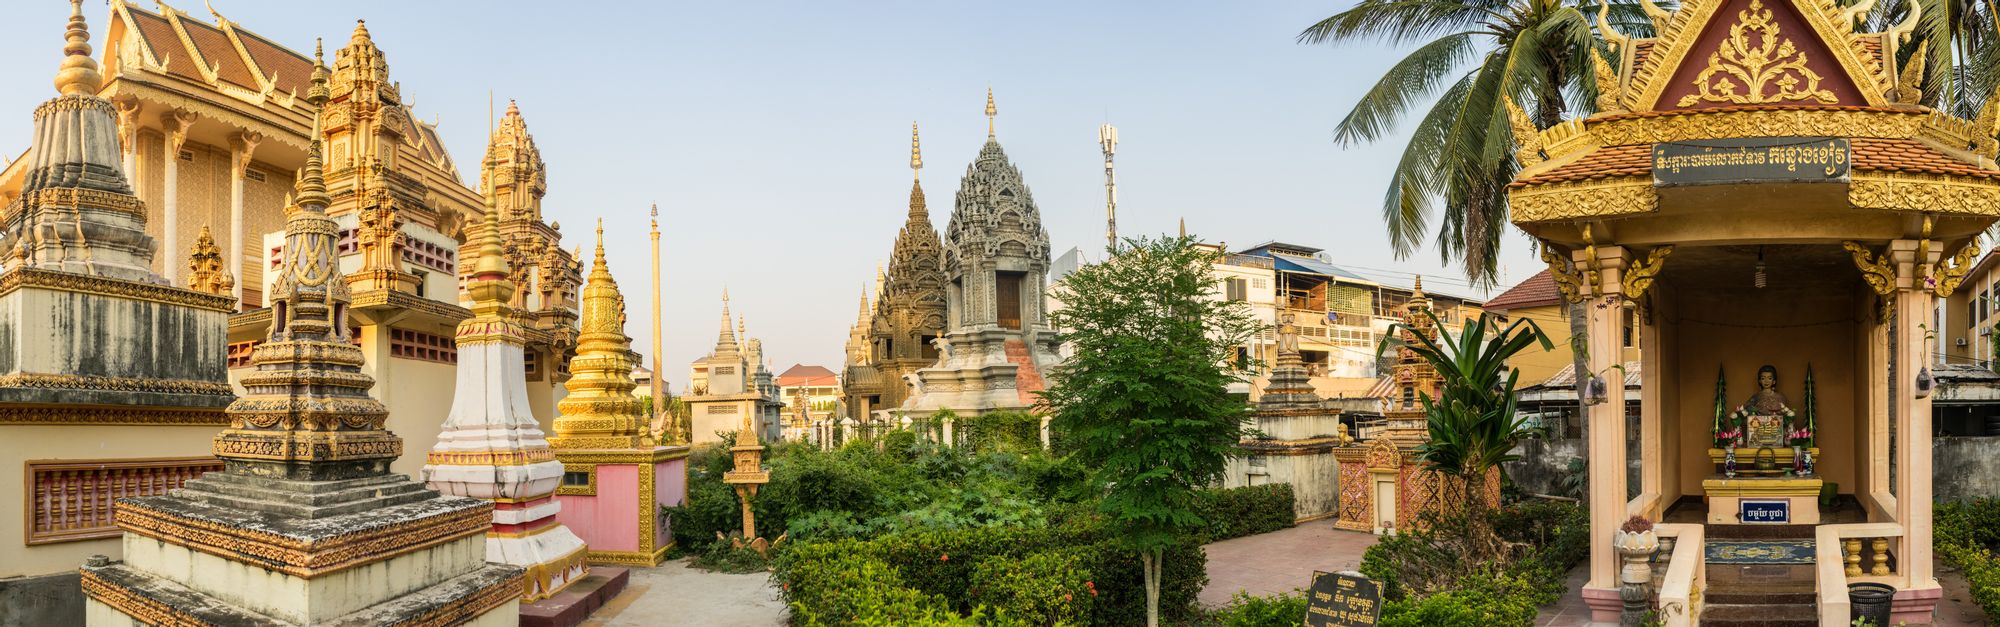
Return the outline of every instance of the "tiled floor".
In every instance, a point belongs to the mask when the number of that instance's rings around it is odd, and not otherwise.
[[[1971,627],[1992,625],[1972,597],[1963,576],[1955,570],[1948,570],[1942,563],[1938,563],[1936,573],[1945,593],[1934,613],[1934,626],[1939,627]],[[1578,627],[1594,624],[1589,621],[1589,611],[1581,596],[1581,590],[1587,579],[1586,566],[1581,564],[1569,572],[1568,591],[1557,603],[1543,607],[1537,621],[1537,627]]]
[[[1302,524],[1289,529],[1206,545],[1208,583],[1198,598],[1204,606],[1219,606],[1227,603],[1232,595],[1240,591],[1256,595],[1267,595],[1309,587],[1313,571],[1331,572],[1356,569],[1365,550],[1376,542],[1376,536],[1368,533],[1335,529],[1331,518]]]

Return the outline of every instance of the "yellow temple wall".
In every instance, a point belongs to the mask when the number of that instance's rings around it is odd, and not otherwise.
[[[74,571],[92,554],[103,554],[119,560],[121,551],[119,537],[26,546],[28,518],[32,514],[26,498],[26,460],[107,460],[141,458],[203,457],[211,455],[211,439],[223,428],[219,426],[84,426],[0,425],[0,458],[17,462],[0,465],[0,511],[7,512],[0,516],[0,578],[22,575],[44,575],[64,571]]]
[[[1756,371],[1766,363],[1778,369],[1778,389],[1797,411],[1804,412],[1804,380],[1808,364],[1812,367],[1817,389],[1817,445],[1822,451],[1816,471],[1827,480],[1837,482],[1842,493],[1854,492],[1859,464],[1857,440],[1866,437],[1857,427],[1857,395],[1848,391],[1865,384],[1857,372],[1855,297],[1845,291],[1768,289],[1704,293],[1692,290],[1676,294],[1673,316],[1676,331],[1672,340],[1678,363],[1675,369],[1679,420],[1677,464],[1680,494],[1700,495],[1701,480],[1715,472],[1706,455],[1711,442],[1715,371],[1720,364],[1727,380],[1727,406],[1732,409],[1756,391]],[[1739,456],[1740,463],[1748,465],[1750,460]]]
[[[377,383],[371,394],[391,409],[385,426],[404,441],[403,454],[391,466],[392,472],[419,477],[427,454],[436,444],[446,417],[450,411],[456,385],[456,365],[401,358],[388,358],[393,373],[373,372]],[[372,359],[376,353],[370,350],[371,332],[378,330],[386,331],[386,327],[370,326],[363,329],[363,347]],[[386,345],[379,354],[387,355]]]
[[[208,226],[219,245],[228,246],[232,186],[229,168],[231,160],[230,148],[187,141],[181,150],[191,153],[192,159],[177,163],[177,236],[183,248],[191,247],[203,226]],[[260,250],[264,233],[284,230],[283,200],[292,183],[292,172],[253,161],[253,168],[264,174],[265,181],[245,179],[245,234],[243,267],[232,270],[237,281],[254,293],[261,289],[263,254]],[[148,232],[156,238],[156,245],[165,246],[164,193],[164,135],[155,131],[142,131],[138,136],[138,179],[134,191],[148,203]],[[166,264],[185,265],[188,251],[157,250],[152,268],[155,272],[164,272]],[[255,299],[246,294],[247,310],[262,305],[261,293]]]

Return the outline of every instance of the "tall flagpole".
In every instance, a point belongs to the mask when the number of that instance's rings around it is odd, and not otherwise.
[[[657,203],[651,206],[650,234],[652,261],[652,341],[651,354],[652,368],[651,389],[654,413],[653,420],[656,430],[660,432],[662,440],[669,443],[680,443],[678,429],[670,418],[662,360],[661,262],[660,256]]]

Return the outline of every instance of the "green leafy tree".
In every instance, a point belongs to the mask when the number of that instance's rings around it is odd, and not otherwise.
[[[1382,353],[1407,349],[1436,369],[1442,381],[1438,398],[1422,392],[1419,399],[1426,415],[1430,440],[1418,447],[1417,454],[1427,470],[1441,474],[1439,504],[1446,509],[1465,508],[1469,515],[1475,550],[1491,551],[1481,559],[1498,557],[1503,549],[1482,512],[1488,504],[1482,490],[1487,477],[1504,463],[1518,458],[1510,452],[1533,432],[1527,418],[1516,411],[1519,371],[1506,367],[1506,360],[1537,344],[1548,351],[1553,345],[1532,319],[1520,318],[1503,327],[1490,313],[1466,322],[1456,337],[1432,313],[1425,311],[1438,336],[1434,339],[1405,323],[1395,323],[1377,349]]]
[[[1228,393],[1227,386],[1242,379],[1229,367],[1236,350],[1261,330],[1244,303],[1218,298],[1212,266],[1220,254],[1186,238],[1133,238],[1110,260],[1072,272],[1052,292],[1065,306],[1050,316],[1074,351],[1042,398],[1053,415],[1052,428],[1060,433],[1103,494],[1097,505],[1119,531],[1120,544],[1140,555],[1150,626],[1158,624],[1162,553],[1202,526],[1195,489],[1218,481],[1242,432],[1247,407]]]

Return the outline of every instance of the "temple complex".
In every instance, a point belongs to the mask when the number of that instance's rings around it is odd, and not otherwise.
[[[559,404],[550,444],[565,470],[556,494],[561,507],[556,519],[586,541],[591,563],[650,567],[660,564],[673,543],[668,521],[660,508],[681,505],[686,493],[686,445],[659,446],[649,429],[649,417],[633,390],[638,386],[630,376],[637,359],[624,332],[625,301],[607,267],[600,223],[593,266],[582,294],[583,312],[576,358],[571,361],[572,376],[567,384],[568,394]]]
[[[1688,0],[1671,12],[1649,6],[1659,36],[1635,39],[1619,33],[1600,12],[1598,27],[1617,55],[1596,59],[1597,113],[1538,131],[1521,108],[1509,102],[1522,169],[1508,189],[1511,222],[1541,240],[1551,274],[1565,297],[1582,305],[1589,316],[1587,390],[1591,554],[1585,596],[1598,620],[1616,620],[1620,608],[1616,530],[1630,515],[1657,520],[1659,536],[1678,538],[1658,592],[1660,618],[1670,626],[1708,620],[1758,607],[1775,614],[1818,615],[1822,625],[1849,623],[1848,583],[1878,582],[1895,588],[1892,621],[1928,622],[1942,591],[1932,568],[1932,354],[1941,351],[1929,326],[1937,299],[1952,295],[1978,251],[1977,237],[2000,217],[1999,102],[1991,100],[1974,120],[1958,118],[1930,107],[1921,52],[1898,63],[1921,10],[1878,32],[1854,32],[1867,7],[1801,0]],[[1814,561],[1750,582],[1704,564],[1700,556],[1708,543],[1744,537],[1813,539]],[[1638,313],[1641,381],[1637,433],[1628,433],[1621,405],[1626,379],[1619,372],[1621,319],[1627,310]],[[1771,599],[1771,585],[1812,586],[1813,603]],[[1627,482],[1627,441],[1637,442],[1640,478]]]
[[[268,334],[272,323],[266,295],[282,254],[285,196],[303,160],[317,106],[303,97],[313,70],[324,64],[211,11],[201,19],[162,3],[157,13],[117,0],[112,1],[99,96],[114,103],[116,162],[145,211],[144,229],[167,254],[149,261],[149,269],[175,286],[197,287],[183,257],[205,228],[211,230],[240,312],[229,319],[228,366],[232,383],[250,372],[249,354]],[[392,407],[389,426],[418,450],[428,450],[451,403],[456,355],[449,342],[459,321],[470,317],[468,298],[459,290],[461,242],[484,211],[480,194],[463,182],[433,123],[419,119],[365,25],[357,23],[348,42],[333,52],[323,160],[331,198],[328,211],[340,229],[339,268],[353,282],[354,310],[348,321],[368,356],[365,369],[380,382],[373,394]],[[524,376],[532,409],[545,430],[549,427],[575,331],[575,290],[581,278],[573,255],[561,249],[559,231],[539,218],[546,170],[516,109],[511,107],[488,147],[498,157],[504,243],[516,270],[517,306],[527,318]],[[19,158],[0,170],[0,200],[21,197],[28,161]],[[416,474],[423,461],[414,455],[394,463],[397,472]]]
[[[486,563],[486,534],[492,524],[492,504],[477,499],[440,495],[390,470],[390,461],[402,454],[402,441],[383,427],[389,409],[368,394],[374,382],[361,368],[365,358],[350,336],[351,292],[336,266],[337,225],[324,211],[330,201],[320,161],[320,141],[311,142],[287,215],[284,258],[269,280],[273,317],[272,334],[252,352],[254,373],[242,379],[248,393],[228,407],[229,426],[214,439],[214,453],[226,466],[165,495],[122,499],[115,512],[124,533],[123,563],[95,557],[81,569],[88,624],[440,624],[515,625],[523,587],[521,567]],[[316,106],[328,97],[325,74],[316,71],[306,98]]]
[[[875,412],[902,406],[909,392],[905,377],[937,362],[939,355],[936,340],[944,335],[946,315],[945,277],[942,267],[942,244],[931,221],[919,177],[913,176],[906,221],[895,242],[886,274],[876,290],[873,310],[868,310],[868,297],[864,294],[862,319],[857,322],[858,346],[850,348],[851,357],[846,380],[865,383],[849,389],[846,397],[852,415],[876,423]],[[914,173],[920,173],[922,162],[917,127],[912,125],[911,167]]]
[[[84,610],[75,567],[93,554],[120,554],[111,497],[159,495],[222,465],[209,455],[207,441],[230,422],[223,412],[232,400],[223,365],[227,318],[235,303],[225,290],[176,288],[154,270],[156,258],[180,268],[191,251],[159,251],[157,239],[148,233],[147,203],[137,198],[118,161],[117,109],[97,94],[104,78],[93,58],[81,7],[73,3],[55,84],[58,95],[35,109],[33,142],[25,157],[10,164],[19,190],[7,200],[0,242],[0,382],[0,469],[0,502],[11,514],[0,519],[0,597],[45,599],[35,607],[6,608],[21,625],[81,622]],[[207,269],[212,247],[194,247],[195,267]],[[200,281],[212,288],[218,277]]]
[[[784,403],[779,399],[775,379],[762,359],[761,340],[741,336],[747,341],[738,341],[743,329],[739,318],[738,326],[733,330],[727,292],[723,295],[721,323],[716,342],[711,352],[691,365],[690,391],[681,398],[689,412],[693,445],[727,442],[722,435],[750,424],[760,431],[759,439],[778,440],[783,434],[782,414]]]
[[[1049,242],[1037,207],[1018,169],[1009,161],[994,132],[993,117],[998,113],[989,89],[986,108],[990,133],[980,152],[963,176],[941,249],[946,301],[946,336],[937,340],[938,362],[903,378],[913,389],[897,411],[905,417],[920,418],[946,408],[960,415],[975,415],[997,410],[1027,410],[1038,403],[1033,393],[1044,388],[1044,373],[1058,363],[1056,336],[1047,323],[1044,290],[1049,263]]]
[[[459,358],[456,396],[435,448],[427,456],[422,476],[427,486],[442,493],[484,499],[494,503],[492,526],[487,533],[486,559],[525,568],[522,602],[531,603],[550,597],[587,574],[585,543],[556,519],[562,505],[554,497],[565,471],[528,407],[526,389],[516,371],[523,362],[523,328],[511,303],[515,291],[501,238],[501,222],[493,178],[489,176],[486,219],[476,229],[473,271],[465,289],[474,299],[474,317],[460,323],[455,339]]]

